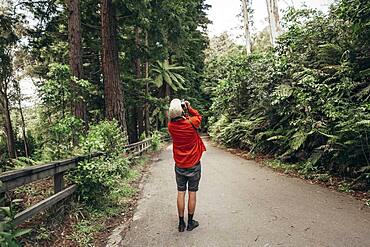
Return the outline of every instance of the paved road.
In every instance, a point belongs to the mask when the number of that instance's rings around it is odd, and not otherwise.
[[[267,168],[262,167],[252,161],[245,160],[213,146],[207,141],[207,151],[203,157],[203,174],[198,195],[198,203],[195,217],[200,223],[200,227],[191,232],[177,233],[176,188],[173,167],[171,145],[159,155],[159,161],[153,164],[148,180],[144,186],[143,197],[140,201],[132,223],[123,241],[117,246],[250,246],[349,246],[370,246],[370,209],[362,207],[362,203],[347,195],[332,191],[317,185],[310,184],[302,180],[278,174]]]

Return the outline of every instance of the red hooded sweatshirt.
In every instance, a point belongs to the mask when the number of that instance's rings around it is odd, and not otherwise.
[[[196,129],[194,128],[199,128],[202,118],[198,111],[189,107],[189,113],[190,117],[186,117],[186,119],[182,119],[175,121],[170,121],[168,124],[168,129],[173,141],[173,155],[175,162],[176,166],[180,168],[191,168],[200,161],[202,154],[206,150],[205,146]]]

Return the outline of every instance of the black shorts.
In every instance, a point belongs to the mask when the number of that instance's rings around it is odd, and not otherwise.
[[[179,168],[175,166],[175,170],[177,186],[178,191],[186,191],[188,185],[188,191],[194,192],[198,191],[198,188],[201,176],[201,165],[199,161],[196,165],[190,168]]]

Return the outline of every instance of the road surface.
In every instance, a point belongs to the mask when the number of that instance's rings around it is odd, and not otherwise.
[[[343,246],[370,247],[370,209],[363,207],[363,202],[354,199],[350,196],[315,185],[309,183],[303,180],[279,174],[266,167],[262,167],[254,162],[246,160],[213,146],[206,140],[207,151],[202,158],[202,177],[198,194],[197,208],[194,218],[199,221],[200,226],[191,232],[186,231],[181,233],[177,231],[178,218],[176,208],[176,190],[171,145],[158,156],[158,161],[151,166],[150,174],[145,184],[142,197],[138,203],[138,207],[128,231],[122,238],[111,238],[109,246],[233,246],[260,246],[264,247],[273,246]]]

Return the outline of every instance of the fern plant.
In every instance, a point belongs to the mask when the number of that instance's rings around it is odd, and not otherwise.
[[[171,66],[167,60],[163,61],[164,62],[158,61],[157,60],[156,65],[152,70],[152,71],[155,75],[154,84],[159,88],[165,83],[167,83],[175,92],[179,89],[184,89],[183,85],[185,81],[184,77],[178,73],[176,72],[184,69],[184,67],[173,64]]]
[[[12,200],[9,207],[0,207],[1,212],[3,216],[3,218],[1,222],[0,223],[0,245],[6,247],[6,246],[13,247],[20,247],[21,245],[17,240],[18,238],[31,232],[32,229],[17,229],[15,225],[13,223],[16,213],[16,207],[19,203],[23,201],[22,199],[14,199],[16,200]]]

